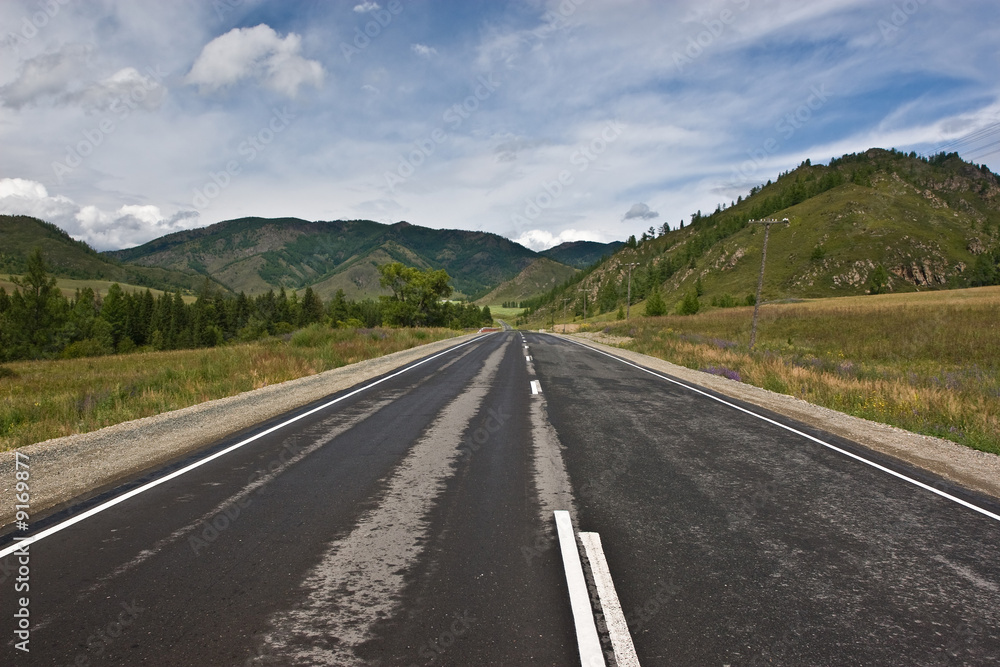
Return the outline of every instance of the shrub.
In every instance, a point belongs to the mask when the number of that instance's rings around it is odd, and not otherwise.
[[[681,315],[693,315],[699,312],[701,306],[695,291],[689,291],[681,302],[680,301],[677,307],[677,313]]]
[[[667,307],[661,295],[658,287],[654,287],[647,300],[645,308],[645,314],[652,317],[665,315],[667,311]]]
[[[65,359],[72,359],[110,354],[112,350],[99,340],[92,338],[82,340],[72,343],[65,347],[61,353],[61,357]]]

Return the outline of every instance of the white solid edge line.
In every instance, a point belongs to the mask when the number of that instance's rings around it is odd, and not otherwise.
[[[585,579],[569,512],[564,510],[556,510],[554,514],[560,547],[569,593],[581,662],[584,667],[604,667],[606,664],[598,635]]]
[[[579,536],[584,546],[599,596],[600,603],[618,667],[640,667],[634,646],[603,550],[600,535],[592,532],[580,532]]]
[[[540,381],[536,380],[532,380],[530,383],[532,394],[540,394],[541,390]]]
[[[157,486],[171,480],[212,461],[303,418],[326,408],[363,391],[400,375],[422,364],[472,343],[496,332],[490,332],[419,361],[391,374],[278,424],[174,472],[118,496],[37,534],[20,540],[0,551],[0,558],[23,549],[28,546]]]
[[[601,350],[573,340],[565,339],[572,343],[603,355],[704,396],[730,407],[805,438],[839,453],[877,469],[958,504],[975,511],[996,521],[1000,521],[1000,515],[994,513],[898,472],[831,444],[813,436],[715,396],[709,393],[636,364]]]

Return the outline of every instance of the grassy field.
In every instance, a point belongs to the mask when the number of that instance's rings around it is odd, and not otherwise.
[[[489,304],[490,311],[494,319],[503,319],[512,324],[514,319],[523,311],[519,308],[506,308],[498,304],[497,305]]]
[[[748,350],[752,308],[714,309],[691,317],[671,316],[592,325],[588,328],[632,339],[623,346],[681,365],[736,379],[850,414],[917,432],[944,438],[978,449],[1000,454],[1000,286],[972,289],[827,299],[762,306],[759,323],[757,345],[753,353]]]
[[[57,278],[57,286],[63,295],[72,299],[77,291],[89,287],[102,296],[106,296],[110,287],[115,281],[91,279],[93,280]],[[0,285],[10,295],[17,287],[8,279],[12,276],[5,274],[0,277]],[[143,292],[148,288],[124,283],[118,283],[125,292]],[[192,295],[183,295],[183,300],[187,303],[193,303],[197,297]],[[149,288],[155,298],[164,293],[160,290]]]
[[[208,349],[140,353],[70,360],[14,362],[0,367],[0,452],[51,438],[95,430],[103,427],[286,381],[458,335],[450,329],[330,329],[316,325],[292,334],[289,340],[275,339]]]

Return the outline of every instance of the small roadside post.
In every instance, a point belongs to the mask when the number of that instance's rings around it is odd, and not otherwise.
[[[772,224],[789,224],[788,217],[781,220],[772,219],[750,220],[748,224],[763,224],[765,229],[763,242],[761,266],[758,279],[749,346],[749,350],[752,351],[755,345],[758,317],[761,300],[762,286],[763,282],[769,233],[769,229]]]

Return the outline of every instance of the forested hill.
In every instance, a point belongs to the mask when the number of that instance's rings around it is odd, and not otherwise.
[[[188,271],[180,271],[167,268],[126,264],[98,252],[85,243],[71,238],[65,231],[50,223],[28,216],[0,215],[0,275],[19,275],[26,272],[29,255],[36,248],[41,250],[51,271],[60,277],[87,280],[99,280],[112,281],[166,290],[182,289],[191,293],[199,289],[205,284],[205,276]],[[227,292],[222,286],[210,281],[217,288]]]
[[[808,160],[793,170],[706,215],[696,212],[685,227],[654,237],[633,239],[594,270],[576,276],[530,304],[533,309],[547,312],[550,304],[561,304],[563,295],[574,297],[578,314],[583,312],[581,288],[585,288],[592,313],[612,311],[625,303],[628,263],[638,263],[632,274],[633,303],[640,302],[657,287],[670,308],[680,303],[689,292],[694,292],[704,305],[737,305],[752,299],[761,260],[762,228],[748,221],[767,217],[790,220],[790,225],[771,228],[763,296],[766,300],[964,287],[1000,283],[1000,176],[985,168],[963,161],[955,152],[926,158],[891,150],[874,149],[833,159],[828,165],[813,165]]]
[[[350,298],[366,298],[386,293],[378,284],[377,266],[395,261],[421,269],[445,269],[452,278],[457,297],[475,298],[515,276],[541,255],[497,234],[458,230],[437,230],[403,222],[387,225],[367,220],[348,220],[311,222],[294,218],[243,218],[166,236],[137,247],[107,253],[123,262],[180,270],[190,270],[213,277],[233,291],[257,294],[276,288],[302,289],[310,285],[321,297],[330,298],[339,288]]]

